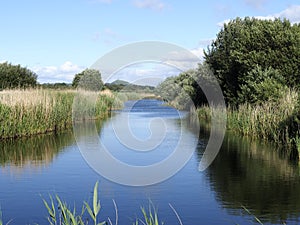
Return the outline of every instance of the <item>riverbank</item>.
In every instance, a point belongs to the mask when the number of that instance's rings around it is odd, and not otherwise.
[[[300,112],[299,93],[290,89],[282,98],[274,102],[269,101],[259,105],[243,104],[236,109],[231,107],[227,107],[227,129],[228,129],[242,136],[247,136],[254,139],[261,139],[265,141],[269,141],[274,143],[279,147],[283,148],[286,154],[292,159],[299,159],[300,151]],[[210,121],[211,117],[210,107],[204,106],[197,109],[196,112],[197,116],[201,119],[205,119],[206,121]]]
[[[69,90],[30,89],[28,90],[9,90],[0,92],[0,139],[12,139],[21,137],[25,137],[52,132],[59,132],[71,128],[73,120],[73,107],[74,98],[77,96],[96,100],[96,107],[86,105],[90,102],[86,102],[80,107],[76,107],[77,110],[75,115],[77,120],[80,118],[80,115],[86,115],[86,110],[89,110],[89,116],[94,119],[106,117],[112,108],[115,101],[115,96],[110,92],[97,92]],[[82,105],[83,101],[76,101]]]

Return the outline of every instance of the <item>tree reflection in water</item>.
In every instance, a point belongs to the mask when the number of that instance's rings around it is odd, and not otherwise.
[[[300,215],[300,186],[299,165],[290,161],[272,146],[253,141],[246,138],[240,138],[236,135],[228,132],[224,140],[221,150],[211,166],[205,171],[212,190],[215,192],[216,198],[224,208],[226,208],[230,214],[248,214],[241,206],[245,206],[255,216],[259,218],[262,222],[278,223],[282,224],[286,221],[300,222],[296,220]],[[200,138],[208,135],[209,127],[202,125]],[[202,156],[203,148],[199,148],[198,153],[199,162]]]

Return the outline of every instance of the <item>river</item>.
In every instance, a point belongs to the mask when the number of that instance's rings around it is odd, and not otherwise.
[[[214,162],[203,172],[198,171],[198,167],[209,136],[209,128],[205,124],[200,126],[200,135],[195,131],[195,127],[185,112],[179,112],[171,107],[165,106],[159,100],[143,100],[136,102],[129,101],[123,110],[114,112],[110,119],[94,122],[98,138],[110,150],[113,157],[127,164],[146,167],[162,161],[171,154],[182,135],[185,149],[193,149],[191,156],[178,172],[161,182],[145,186],[129,186],[111,181],[96,172],[84,158],[84,150],[78,147],[77,143],[87,132],[75,135],[73,131],[67,131],[59,135],[51,134],[0,143],[0,203],[4,222],[11,220],[10,224],[47,224],[47,212],[42,199],[49,200],[49,194],[53,196],[57,194],[72,206],[80,207],[83,201],[91,202],[92,192],[95,182],[99,180],[99,192],[101,203],[100,221],[107,220],[108,216],[114,221],[115,211],[113,201],[117,204],[119,224],[132,224],[137,217],[142,217],[140,206],[148,207],[150,200],[157,209],[159,217],[166,224],[174,225],[179,223],[175,214],[169,204],[176,209],[184,225],[209,224],[256,224],[256,217],[265,224],[300,224],[300,167],[290,162],[271,145],[252,141],[227,132],[220,150]],[[136,135],[138,140],[147,140],[152,137],[159,142],[152,151],[144,151],[130,150],[130,146],[123,145],[124,140],[131,140],[126,136],[115,138],[116,131],[121,132],[124,127],[128,123],[127,116],[131,122],[131,131]],[[124,183],[128,179],[136,180],[124,172],[124,176],[120,181]],[[153,131],[159,134],[163,131],[164,135],[163,141]],[[163,121],[154,119],[163,117]]]

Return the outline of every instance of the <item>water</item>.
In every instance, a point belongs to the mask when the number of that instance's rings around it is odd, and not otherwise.
[[[192,147],[196,142],[197,148],[188,162],[181,170],[169,179],[157,184],[144,187],[134,187],[117,184],[104,178],[94,171],[83,158],[77,146],[73,132],[69,131],[59,135],[46,135],[28,139],[0,143],[0,201],[4,222],[12,220],[10,224],[48,224],[46,218],[47,212],[41,199],[49,199],[49,194],[53,195],[57,194],[71,205],[75,204],[78,208],[84,200],[90,201],[94,184],[98,179],[99,183],[100,198],[102,207],[100,217],[105,221],[109,216],[114,222],[114,212],[113,200],[117,203],[119,218],[119,224],[132,224],[137,217],[141,217],[140,206],[148,206],[150,199],[157,208],[160,218],[167,224],[179,224],[175,214],[170,207],[169,203],[174,207],[185,225],[196,224],[252,224],[256,221],[254,215],[266,224],[300,224],[300,184],[299,167],[288,161],[270,145],[266,145],[239,138],[229,133],[225,137],[222,148],[212,165],[204,172],[198,172],[198,165],[207,141],[209,128],[202,126],[199,138],[190,122],[184,119],[185,114],[163,105],[158,100],[144,100],[134,105],[129,101],[125,110],[116,112],[111,118],[105,121],[98,121],[96,125],[98,136],[104,143],[109,145],[113,155],[119,160],[138,166],[149,165],[159,162],[172,153],[172,149],[176,144],[180,130],[189,137],[190,142],[186,143],[186,148]],[[144,127],[152,119],[156,117],[162,117],[169,129],[164,141],[155,150],[147,152],[130,151],[115,139],[112,125],[115,121],[121,126],[125,115],[129,110],[132,121],[132,130],[138,138],[144,139],[152,135],[149,129]],[[243,205],[250,211],[251,215],[244,210]]]

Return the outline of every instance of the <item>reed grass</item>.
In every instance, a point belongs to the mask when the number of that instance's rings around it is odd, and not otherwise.
[[[93,198],[93,203],[91,207],[86,201],[83,205],[80,213],[77,213],[75,207],[72,210],[70,207],[66,202],[62,201],[60,197],[56,194],[56,200],[57,204],[55,204],[53,199],[50,195],[50,203],[48,203],[44,198],[43,201],[45,206],[47,210],[49,215],[47,218],[50,225],[85,225],[89,224],[89,220],[88,219],[84,219],[84,215],[86,210],[89,215],[94,225],[103,225],[107,223],[105,222],[97,222],[98,220],[98,215],[100,211],[101,207],[100,205],[100,201],[98,198],[98,183],[97,181],[94,187]]]
[[[270,141],[280,146],[284,147],[289,155],[295,155],[295,157],[299,157],[300,149],[300,112],[299,93],[294,90],[289,90],[284,94],[282,98],[274,102],[267,102],[258,105],[244,104],[240,105],[236,110],[228,105],[227,112],[227,129],[231,130],[243,136],[247,136],[256,139],[261,139],[266,141]],[[199,118],[208,121],[210,121],[212,117],[210,108],[208,106],[204,106],[197,109],[196,112]],[[298,150],[296,156],[294,150]]]
[[[94,187],[92,204],[87,203],[89,202],[84,201],[80,212],[77,214],[75,207],[73,209],[57,195],[55,197],[56,202],[50,194],[50,202],[47,202],[44,198],[43,201],[45,206],[48,212],[48,218],[49,225],[88,225],[91,220],[93,225],[114,225],[109,217],[106,221],[99,222],[99,215],[101,208],[98,192],[98,183],[97,181]],[[143,219],[136,219],[133,225],[140,225],[138,224],[149,225],[163,225],[163,223],[159,221],[157,211],[151,202],[147,211],[143,206],[141,209],[143,215]],[[117,207],[115,201],[113,201],[115,208],[116,216],[115,221],[115,225],[118,225],[118,212]],[[177,213],[173,207],[172,208],[176,213],[181,225],[183,225]]]
[[[114,101],[114,97],[106,93],[86,92],[71,90],[65,90],[61,91],[55,90],[32,89],[28,90],[8,90],[0,92],[0,139],[16,138],[24,136],[29,136],[51,132],[58,132],[72,127],[72,122],[73,104],[75,96],[85,96],[86,99],[97,96],[96,105],[90,113],[89,116],[93,116],[93,118],[104,117],[112,107]],[[82,107],[79,109],[82,111],[91,109],[93,107],[88,106],[81,100]],[[77,114],[77,120],[79,117]]]
[[[143,219],[136,219],[135,223],[132,225],[137,225],[141,224],[146,225],[163,225],[164,223],[159,220],[157,210],[154,206],[152,202],[150,202],[147,210],[145,207],[141,207],[141,211],[143,215]]]

